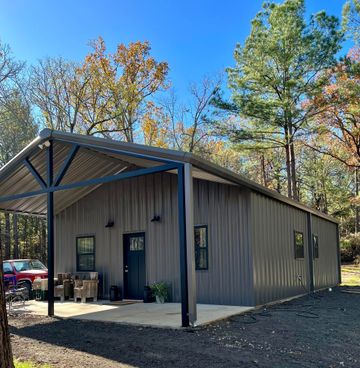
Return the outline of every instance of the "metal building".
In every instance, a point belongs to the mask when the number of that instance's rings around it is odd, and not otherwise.
[[[54,313],[51,281],[55,272],[98,271],[102,276],[102,286],[106,295],[110,285],[119,284],[128,298],[141,298],[144,286],[163,280],[171,286],[171,300],[182,302],[182,323],[185,327],[196,320],[196,303],[255,306],[313,291],[340,283],[338,224],[336,220],[209,162],[187,153],[49,130],[45,128],[35,140],[0,170],[0,210],[48,217],[49,315]]]

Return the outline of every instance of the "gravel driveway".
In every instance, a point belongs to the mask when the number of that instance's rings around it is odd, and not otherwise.
[[[241,315],[203,328],[192,330],[177,330],[135,327],[109,323],[58,319],[28,315],[10,316],[11,336],[14,353],[17,358],[42,363],[49,363],[55,367],[73,368],[80,367],[93,368],[124,367],[266,367],[360,367],[360,294],[345,293],[346,288],[337,288],[332,291],[318,293],[316,297],[305,297],[245,315]]]

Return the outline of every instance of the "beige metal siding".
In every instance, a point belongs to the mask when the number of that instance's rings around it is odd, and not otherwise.
[[[177,175],[162,173],[104,185],[80,200],[57,215],[56,220],[56,249],[55,268],[56,272],[65,271],[74,272],[76,267],[76,257],[75,240],[78,235],[96,235],[96,270],[104,275],[105,291],[113,284],[123,285],[123,234],[130,232],[145,232],[146,280],[148,284],[162,280],[172,284],[172,297],[174,301],[180,301],[180,284],[178,230]],[[195,224],[207,224],[209,233],[209,271],[196,271],[198,303],[206,303],[245,305],[253,304],[251,263],[250,259],[247,218],[247,210],[249,203],[249,192],[234,186],[198,180],[194,180],[194,208]],[[104,228],[109,219],[115,222],[114,228]],[[161,215],[161,222],[150,222],[154,215]]]
[[[313,215],[312,218],[312,226],[313,234],[318,236],[319,244],[319,258],[315,259],[313,263],[314,267],[314,285],[315,289],[320,289],[331,286],[337,285],[339,281],[338,247],[337,242],[337,224],[325,220]]]
[[[305,293],[308,286],[308,244],[307,221],[307,213],[288,205],[253,192],[251,196],[251,203],[252,235],[255,300],[257,305],[294,296]],[[294,230],[302,232],[304,236],[304,245],[305,259],[295,259],[294,248]],[[302,277],[303,287],[299,280],[298,275]]]

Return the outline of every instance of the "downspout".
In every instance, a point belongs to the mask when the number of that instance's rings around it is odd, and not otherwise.
[[[313,251],[313,241],[312,220],[312,215],[309,211],[307,214],[307,218],[308,238],[308,266],[309,286],[309,291],[310,293],[314,292],[314,272]]]

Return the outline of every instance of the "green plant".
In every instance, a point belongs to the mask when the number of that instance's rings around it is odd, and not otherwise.
[[[152,284],[150,287],[152,292],[154,296],[164,301],[166,301],[168,297],[168,285],[164,282],[159,282]]]

